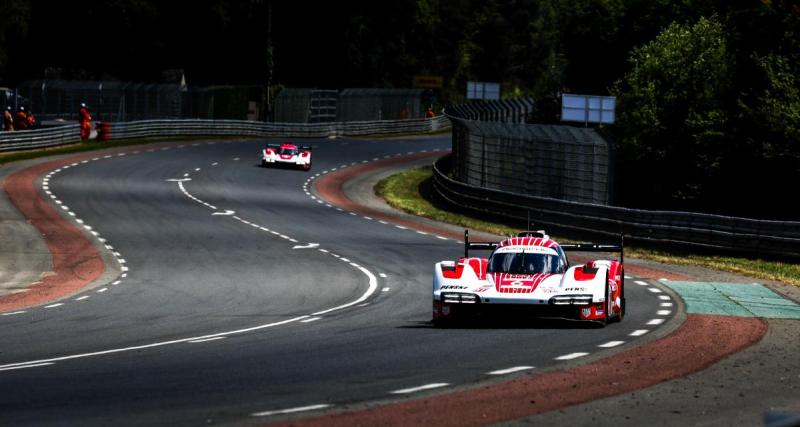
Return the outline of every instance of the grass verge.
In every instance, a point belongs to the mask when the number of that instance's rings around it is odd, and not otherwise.
[[[432,167],[426,167],[413,169],[385,178],[375,186],[376,194],[385,199],[389,205],[412,214],[481,231],[502,235],[514,234],[520,230],[508,225],[487,221],[459,213],[448,211],[434,205],[421,195],[420,189],[425,187],[432,175]],[[626,254],[637,258],[672,264],[697,266],[736,273],[762,279],[778,281],[800,287],[800,265],[796,264],[776,261],[700,254],[687,252],[676,253],[626,245]]]

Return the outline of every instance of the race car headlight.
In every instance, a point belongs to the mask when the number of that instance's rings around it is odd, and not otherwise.
[[[442,293],[442,300],[444,303],[457,304],[475,304],[480,301],[477,295],[465,293]]]

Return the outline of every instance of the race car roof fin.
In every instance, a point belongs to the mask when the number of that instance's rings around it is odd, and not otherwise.
[[[530,231],[531,230],[527,231],[523,231],[518,233],[517,237],[532,237],[543,238],[547,236],[544,230]]]

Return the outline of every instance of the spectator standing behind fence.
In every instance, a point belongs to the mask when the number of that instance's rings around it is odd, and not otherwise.
[[[80,130],[80,134],[82,139],[88,139],[91,133],[91,121],[92,119],[88,107],[85,103],[80,103],[79,118],[81,127]]]
[[[27,114],[26,121],[27,119],[27,128],[29,129],[33,129],[36,127],[37,123],[34,115],[32,111],[28,111]]]
[[[14,128],[17,130],[26,130],[28,127],[28,117],[25,111],[24,106],[20,106],[14,118]]]
[[[12,111],[11,107],[7,106],[6,110],[4,110],[3,115],[4,130],[7,131],[14,131],[14,119],[11,111]]]
[[[433,107],[428,107],[427,112],[426,110],[425,117],[428,118],[434,118],[436,115],[432,108]]]

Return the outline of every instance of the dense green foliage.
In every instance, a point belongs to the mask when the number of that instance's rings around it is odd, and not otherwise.
[[[538,100],[537,122],[557,122],[561,92],[617,95],[619,124],[605,131],[618,143],[616,202],[632,206],[689,209],[757,216],[800,218],[800,209],[775,202],[786,198],[782,189],[798,181],[800,172],[800,6],[794,0],[462,0],[425,0],[322,2],[299,2],[211,0],[110,0],[75,3],[37,0],[2,0],[0,19],[0,86],[11,86],[24,79],[48,77],[150,81],[161,80],[164,70],[184,70],[189,85],[246,84],[331,88],[358,87],[410,87],[414,75],[438,75],[445,79],[440,98],[447,102],[462,102],[467,80],[501,82],[504,97],[533,96]]]

